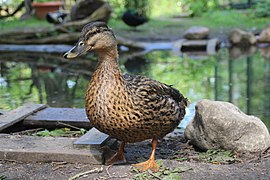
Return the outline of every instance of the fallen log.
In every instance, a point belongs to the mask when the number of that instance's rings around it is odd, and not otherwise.
[[[52,27],[39,28],[31,29],[25,29],[13,31],[3,32],[0,33],[0,44],[54,44],[73,43],[77,41],[80,34],[80,32],[75,32],[77,31],[81,31],[82,27],[86,24],[90,22],[96,21],[108,16],[108,13],[111,13],[111,8],[109,4],[105,3],[88,17],[85,18],[81,20],[73,21]]]

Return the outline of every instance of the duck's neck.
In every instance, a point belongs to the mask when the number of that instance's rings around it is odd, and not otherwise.
[[[117,47],[113,47],[102,51],[97,52],[99,63],[96,71],[97,73],[96,75],[100,77],[102,77],[108,80],[114,78],[112,79],[118,78],[116,79],[122,78],[122,75],[118,65],[118,54]]]

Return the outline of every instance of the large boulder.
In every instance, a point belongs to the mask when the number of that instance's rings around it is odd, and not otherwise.
[[[254,36],[251,32],[247,32],[240,29],[234,29],[229,35],[229,41],[234,45],[236,45],[247,46],[256,44],[256,40],[257,42],[255,35]]]
[[[270,136],[268,130],[262,121],[256,117],[247,115],[242,112],[234,105],[230,103],[226,102],[206,100],[202,100],[197,103],[195,116],[194,118],[187,127],[184,133],[186,139],[190,140],[190,143],[199,148],[203,150],[214,149],[222,149],[243,152],[258,152],[264,150],[270,146]]]
[[[257,40],[258,40],[259,43],[270,43],[270,25],[268,25],[260,34]]]
[[[109,19],[112,11],[111,6],[106,2],[102,0],[77,0],[74,6],[72,6],[70,13],[70,20],[72,21],[81,20],[86,18],[94,13],[98,10],[101,12],[97,15],[99,16],[94,18],[97,18],[95,19],[101,21],[108,22]]]
[[[194,26],[190,28],[184,33],[184,38],[188,39],[189,40],[207,39],[209,35],[209,28],[200,26]]]

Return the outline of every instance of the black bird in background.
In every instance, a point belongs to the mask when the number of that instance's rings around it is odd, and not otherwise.
[[[147,22],[148,20],[146,16],[140,15],[134,10],[128,10],[123,14],[122,19],[128,26],[131,26],[136,28],[138,26],[143,24]]]

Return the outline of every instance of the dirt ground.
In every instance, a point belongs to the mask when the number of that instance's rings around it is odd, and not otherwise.
[[[69,178],[79,173],[87,171],[93,170],[93,173],[83,176],[77,179],[133,179],[136,173],[132,172],[131,171],[130,165],[123,165],[113,166],[109,168],[106,166],[95,165],[73,164],[62,164],[62,166],[60,162],[58,166],[56,163],[43,163],[33,164],[13,162],[0,162],[0,180],[2,176],[2,179],[15,180],[48,180],[52,179],[57,180],[64,180]],[[258,180],[270,180],[270,158],[266,158],[261,160],[260,162],[246,163],[242,163],[227,165],[220,165],[207,163],[181,162],[174,161],[168,160],[163,160],[165,164],[171,167],[188,167],[193,169],[179,174],[179,177],[184,180],[190,179],[197,180],[210,179],[217,180],[229,179]],[[159,178],[152,177],[151,179],[157,179]]]
[[[160,166],[160,174],[155,174],[151,172],[142,173],[135,171],[131,164],[144,161],[149,157],[151,149],[151,145],[150,141],[146,141],[134,144],[128,144],[126,148],[126,157],[129,163],[122,165],[114,165],[112,166],[98,165],[84,164],[72,164],[64,162],[36,163],[28,163],[5,161],[0,161],[0,180],[47,180],[51,179],[58,180],[63,180],[68,179],[82,173],[89,172],[75,179],[116,179],[181,179],[185,180],[190,179],[194,180],[211,179],[243,179],[266,180],[270,179],[270,150],[259,156],[258,154],[248,155],[238,154],[234,154],[233,159],[236,161],[230,162],[231,161],[210,162],[211,157],[203,158],[201,157],[202,152],[198,152],[192,147],[184,143],[183,134],[177,133],[172,136],[168,136],[159,143],[156,153],[156,158]]]

